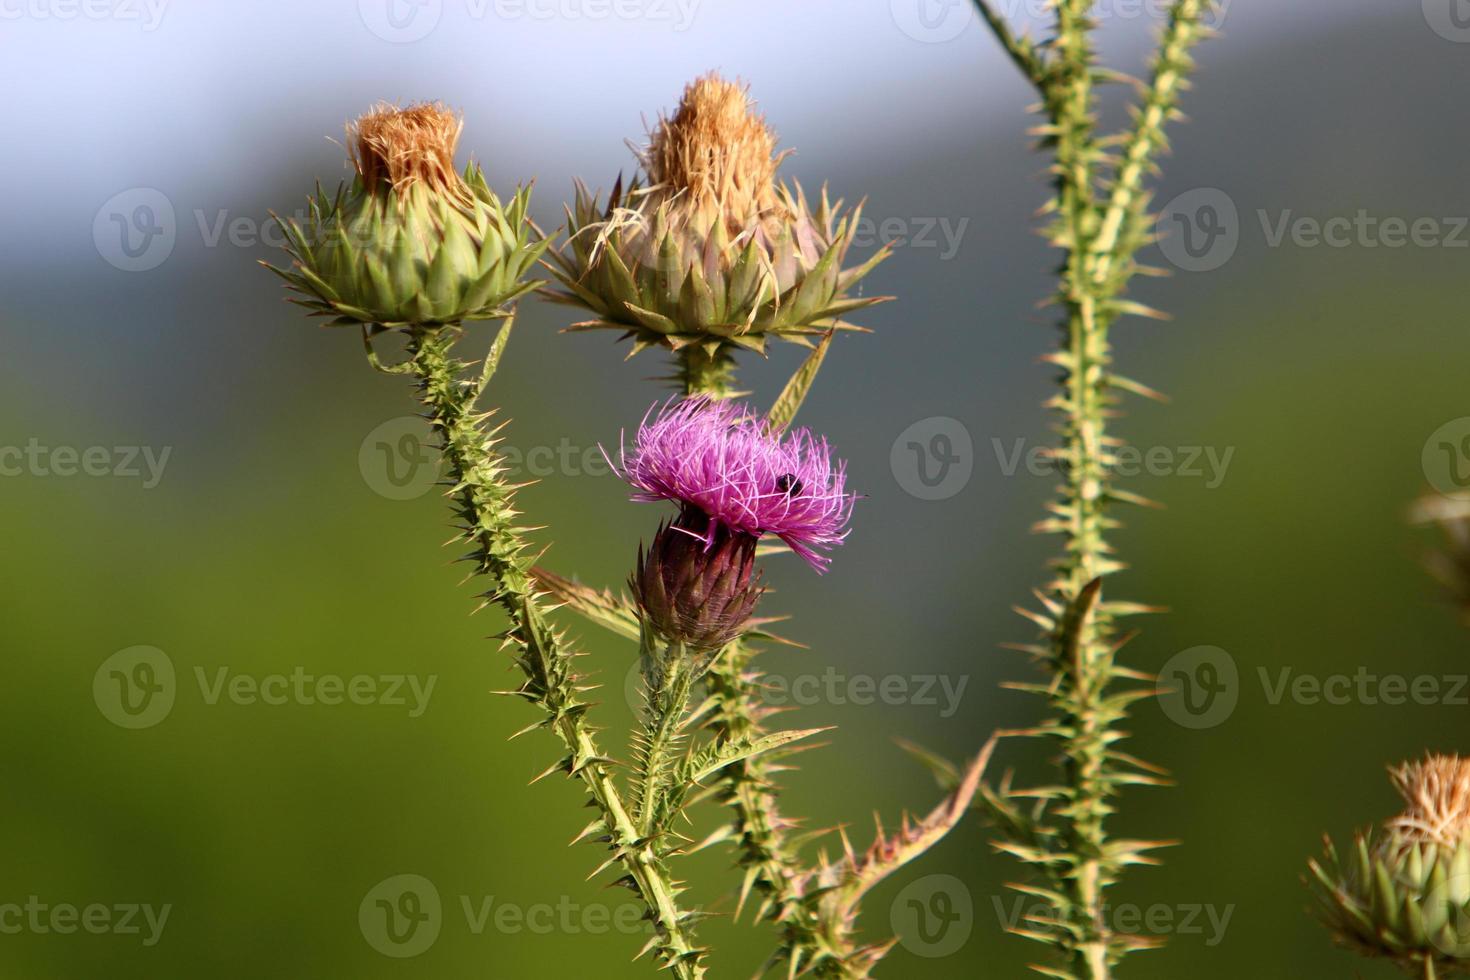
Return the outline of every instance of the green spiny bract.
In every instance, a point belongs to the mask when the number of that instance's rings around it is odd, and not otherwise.
[[[1357,835],[1350,851],[1341,856],[1329,840],[1323,860],[1311,862],[1311,883],[1319,899],[1323,920],[1340,943],[1366,956],[1393,958],[1412,974],[1423,976],[1423,963],[1427,958],[1442,975],[1465,973],[1470,962],[1470,843],[1451,846],[1405,840],[1391,833],[1370,831]]]
[[[457,174],[452,161],[461,125],[457,117],[437,106],[422,105],[404,109],[383,107],[360,118],[351,129],[356,178],[331,196],[319,189],[310,199],[308,224],[304,230],[293,221],[277,219],[285,234],[293,267],[278,271],[302,298],[294,300],[320,316],[334,316],[333,324],[367,323],[391,327],[437,325],[503,315],[506,304],[537,285],[523,280],[548,245],[534,240],[527,217],[530,189],[521,187],[506,205],[491,191],[478,165],[471,164]]]
[[[574,329],[616,328],[634,341],[633,354],[652,345],[698,354],[711,364],[726,362],[738,348],[763,353],[770,337],[808,345],[808,337],[833,327],[855,329],[841,317],[888,297],[851,297],[849,292],[888,253],[885,247],[861,266],[842,268],[856,233],[861,205],[846,213],[825,194],[814,211],[798,186],[777,185],[774,174],[783,155],[774,153],[775,136],[752,111],[744,88],[708,75],[689,85],[675,115],[661,120],[641,158],[642,173],[624,189],[620,178],[605,206],[579,183],[574,206],[568,209],[568,243],[554,256],[552,270],[565,289],[553,297],[592,310],[597,319],[577,324]]]
[[[1470,763],[1456,757],[1432,756],[1392,771],[1394,782],[1409,804],[1406,812],[1378,829],[1358,834],[1350,852],[1340,856],[1329,838],[1322,861],[1311,861],[1309,884],[1318,897],[1323,920],[1339,942],[1366,956],[1390,958],[1414,976],[1470,974]]]

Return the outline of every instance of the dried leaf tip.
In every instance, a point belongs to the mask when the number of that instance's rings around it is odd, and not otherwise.
[[[379,103],[348,126],[349,155],[366,188],[385,185],[401,193],[417,183],[433,192],[465,197],[469,193],[455,168],[454,157],[463,124],[461,116],[437,102],[416,104],[403,108],[387,103]]]
[[[1470,761],[1457,756],[1429,754],[1421,761],[1406,763],[1389,771],[1392,781],[1407,803],[1406,812],[1386,822],[1386,827],[1404,839],[1454,847],[1470,838]]]
[[[775,153],[777,137],[755,110],[746,85],[727,81],[712,71],[688,84],[674,115],[661,117],[642,156],[642,165],[657,193],[673,200],[676,206],[709,223],[722,216],[731,235],[736,235],[754,219],[780,213],[784,210],[774,177],[784,154]]]

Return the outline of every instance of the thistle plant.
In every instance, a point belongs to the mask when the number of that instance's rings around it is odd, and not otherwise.
[[[764,592],[760,556],[789,550],[820,572],[846,535],[856,499],[825,440],[789,425],[815,379],[843,311],[871,303],[838,298],[882,253],[858,270],[838,271],[852,228],[825,204],[812,216],[798,192],[774,191],[776,157],[742,91],[707,78],[691,88],[679,113],[663,124],[658,179],[637,194],[640,205],[663,198],[650,212],[661,253],[699,256],[698,269],[666,265],[650,280],[634,257],[638,236],[622,206],[599,231],[596,255],[571,244],[553,259],[572,296],[603,305],[606,317],[638,317],[643,307],[567,283],[572,272],[623,289],[615,269],[665,290],[661,297],[643,295],[673,326],[659,335],[679,359],[682,396],[651,411],[616,465],[638,501],[673,501],[679,508],[639,550],[629,581],[632,597],[591,589],[533,564],[532,531],[522,523],[493,411],[479,408],[512,336],[516,300],[540,284],[525,278],[548,245],[527,220],[528,190],[502,204],[473,165],[460,174],[452,166],[461,120],[438,104],[376,108],[349,128],[354,181],[330,198],[318,189],[307,228],[282,221],[292,265],[280,270],[298,302],[337,325],[359,325],[370,366],[411,380],[440,445],[462,558],[484,587],[480,607],[496,607],[508,624],[499,636],[524,678],[511,693],[533,706],[539,717],[516,735],[547,730],[559,744],[559,757],[536,778],[560,773],[580,783],[594,817],[575,838],[606,848],[600,867],[639,898],[654,933],[643,950],[680,980],[704,978],[709,954],[695,935],[704,911],[690,906],[674,867],[698,847],[733,842],[745,871],[736,911],[752,896],[781,933],[768,966],[790,976],[865,978],[893,941],[863,942],[856,931],[861,900],[874,886],[928,849],[958,823],[971,804],[992,747],[983,748],[936,809],[857,852],[842,833],[842,854],[802,858],[800,840],[776,808],[773,778],[783,758],[818,729],[769,731],[751,643],[776,640],[755,612]],[[645,704],[626,765],[601,748],[578,652],[551,615],[561,605],[638,643]],[[769,412],[757,413],[729,392],[734,349],[758,348],[765,333],[814,347]],[[457,353],[472,320],[500,321],[479,365]],[[696,804],[715,797],[734,815],[699,840],[684,833],[702,818]],[[402,343],[403,359],[387,364],[376,348],[385,337]],[[700,297],[717,283],[723,292],[713,314]],[[689,192],[710,173],[720,175],[699,194]],[[666,287],[670,268],[681,270],[671,293]]]
[[[739,352],[766,353],[766,340],[777,337],[812,350],[761,422],[746,409],[735,409],[745,439],[784,432],[811,388],[836,332],[855,329],[843,316],[888,298],[852,296],[850,291],[888,252],[884,248],[859,265],[842,269],[861,209],[845,213],[823,193],[819,208],[810,212],[800,188],[776,184],[777,142],[742,87],[708,74],[688,86],[675,113],[661,118],[640,158],[642,172],[625,191],[617,184],[606,208],[579,183],[563,249],[552,255],[552,269],[562,287],[552,298],[589,309],[597,318],[573,325],[573,330],[615,328],[633,343],[631,355],[655,345],[673,352],[677,390],[695,403],[738,397],[733,388]],[[736,910],[755,900],[757,917],[777,924],[781,941],[768,966],[793,976],[866,977],[892,943],[863,944],[855,932],[861,898],[878,882],[925,851],[959,821],[990,755],[989,744],[955,781],[950,797],[921,821],[905,822],[894,836],[882,833],[864,855],[852,850],[844,836],[841,860],[808,862],[800,852],[811,835],[794,833],[799,825],[779,812],[776,782],[787,747],[746,755],[721,769],[714,792],[732,811],[732,819],[699,845],[732,844],[744,871]],[[759,508],[731,518],[780,537],[790,549],[820,569],[829,540],[790,532],[789,521],[819,517],[829,526],[845,505],[820,465],[809,473],[802,463],[826,458],[825,447],[798,433],[791,460],[744,476],[762,496]],[[713,744],[764,744],[771,710],[762,703],[762,682],[752,641],[779,639],[759,627],[725,645],[703,676],[708,710],[701,720]],[[629,635],[626,599],[543,570],[537,572],[544,586],[591,620]],[[718,493],[727,503],[749,493],[721,485]],[[643,493],[680,500],[667,485]]]
[[[1390,959],[1412,976],[1430,979],[1470,973],[1470,761],[1454,756],[1429,756],[1389,771],[1394,784],[1405,801],[1405,811],[1376,829],[1357,834],[1350,849],[1340,855],[1329,838],[1323,859],[1310,861],[1308,883],[1318,898],[1322,920],[1339,943],[1363,955]]]
[[[484,209],[485,227],[509,230],[508,241],[529,241],[523,191],[510,209],[502,209],[490,194],[467,201],[450,165],[460,128],[457,118],[435,104],[404,109],[378,108],[357,122],[354,189],[333,199],[359,203],[353,212],[335,206],[319,215],[321,195],[313,199],[313,237],[285,222],[294,268],[282,273],[293,287],[314,297],[306,303],[327,304],[341,321],[361,323],[370,362],[381,371],[411,376],[448,468],[460,542],[469,549],[464,558],[489,584],[482,604],[498,604],[510,624],[501,637],[526,679],[513,693],[540,708],[542,717],[527,730],[549,729],[566,753],[546,773],[561,771],[580,781],[597,816],[582,834],[605,843],[624,883],[641,899],[656,933],[651,943],[674,976],[691,979],[703,976],[702,951],[691,939],[693,913],[679,907],[680,888],[659,860],[613,776],[613,761],[601,751],[586,717],[588,703],[565,636],[551,624],[531,575],[525,531],[518,525],[513,486],[496,447],[499,441],[477,406],[496,369],[510,335],[514,313],[489,301],[507,302],[536,285],[519,279],[544,245],[501,250],[502,257],[468,267],[444,257],[469,253],[450,244],[462,231],[451,218]],[[477,375],[453,351],[464,331],[458,319],[493,317],[504,321]],[[380,272],[393,266],[396,279],[388,286],[467,298],[456,306],[410,297],[376,320],[385,291]],[[335,249],[348,242],[361,274],[345,274],[328,283],[314,270],[323,267],[318,242]],[[391,328],[404,334],[407,359],[389,368],[373,352],[372,337]],[[488,275],[506,283],[499,292],[469,293]],[[360,228],[364,213],[371,235],[338,235],[333,230],[348,225]],[[518,271],[514,280],[504,280],[509,261]],[[347,259],[334,255],[335,268],[349,268]],[[416,251],[403,245],[411,237]]]
[[[1040,683],[1013,686],[1042,696],[1049,710],[1046,720],[1021,734],[1045,739],[1058,748],[1062,779],[1022,791],[1005,782],[982,788],[982,799],[1001,833],[996,846],[1031,866],[1038,880],[1018,887],[1050,904],[1050,911],[1014,931],[1055,948],[1058,959],[1035,969],[1050,976],[1102,980],[1128,953],[1151,946],[1147,939],[1117,933],[1106,919],[1106,892],[1129,865],[1154,863],[1150,852],[1162,842],[1114,839],[1106,826],[1124,786],[1161,783],[1159,769],[1119,749],[1122,722],[1131,703],[1153,695],[1146,674],[1120,666],[1116,655],[1126,640],[1116,622],[1149,607],[1103,595],[1105,578],[1123,567],[1109,541],[1115,505],[1150,503],[1115,484],[1113,473],[1121,441],[1108,427],[1123,393],[1157,397],[1155,391],[1117,372],[1112,363],[1110,330],[1125,315],[1161,315],[1124,295],[1134,275],[1143,272],[1136,255],[1152,238],[1147,181],[1167,143],[1164,132],[1192,66],[1190,51],[1204,35],[1209,0],[1173,0],[1147,82],[1138,82],[1131,127],[1119,134],[1100,134],[1095,113],[1096,88],[1121,76],[1096,64],[1091,0],[1053,0],[1052,34],[1042,42],[1018,33],[987,0],[976,0],[981,16],[1039,95],[1041,149],[1051,156],[1054,191],[1046,237],[1064,255],[1055,300],[1061,311],[1059,344],[1045,359],[1060,369],[1060,389],[1047,404],[1057,415],[1060,444],[1051,451],[1065,478],[1038,529],[1063,538],[1053,576],[1037,594],[1042,608],[1022,611],[1041,629],[1039,640],[1017,647],[1035,658],[1046,675]],[[946,781],[953,781],[953,769],[924,755]]]
[[[763,419],[732,403],[694,399],[671,404],[640,427],[634,448],[621,454],[617,470],[635,490],[633,500],[676,502],[680,515],[660,527],[645,555],[642,548],[631,585],[640,624],[641,660],[646,702],[644,728],[637,736],[638,803],[646,834],[669,852],[687,842],[674,837],[674,822],[696,781],[692,773],[725,751],[719,741],[678,761],[675,750],[688,733],[690,695],[718,652],[745,634],[762,591],[754,566],[758,539],[768,532],[803,550],[817,566],[816,548],[829,548],[841,541],[856,498],[845,491],[842,465],[832,466],[826,445],[802,429],[779,438],[766,431]]]

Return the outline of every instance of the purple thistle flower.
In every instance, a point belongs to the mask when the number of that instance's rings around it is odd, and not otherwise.
[[[633,449],[621,448],[617,473],[637,491],[631,499],[649,502],[666,500],[699,510],[711,518],[705,545],[713,544],[715,524],[756,537],[768,532],[778,537],[820,573],[831,560],[823,554],[844,540],[856,495],[845,492],[845,463],[832,461],[827,441],[800,427],[780,436],[767,431],[764,418],[731,401],[713,401],[701,397],[668,402],[650,409],[639,428]]]

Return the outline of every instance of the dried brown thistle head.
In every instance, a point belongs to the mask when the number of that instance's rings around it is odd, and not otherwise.
[[[417,104],[404,108],[381,102],[348,126],[349,153],[366,189],[385,186],[401,193],[417,183],[432,192],[459,197],[467,196],[468,192],[454,165],[454,157],[463,122],[460,116],[436,102]]]
[[[661,117],[642,156],[643,167],[658,196],[705,225],[722,216],[731,235],[737,235],[753,221],[784,214],[785,207],[776,188],[775,173],[785,154],[775,152],[777,138],[761,116],[755,113],[746,86],[726,81],[711,71],[688,85],[674,115]]]
[[[1408,763],[1390,770],[1392,782],[1408,804],[1404,813],[1386,822],[1385,826],[1399,839],[1454,847],[1470,838],[1470,761],[1457,756],[1427,755],[1422,761]]]

